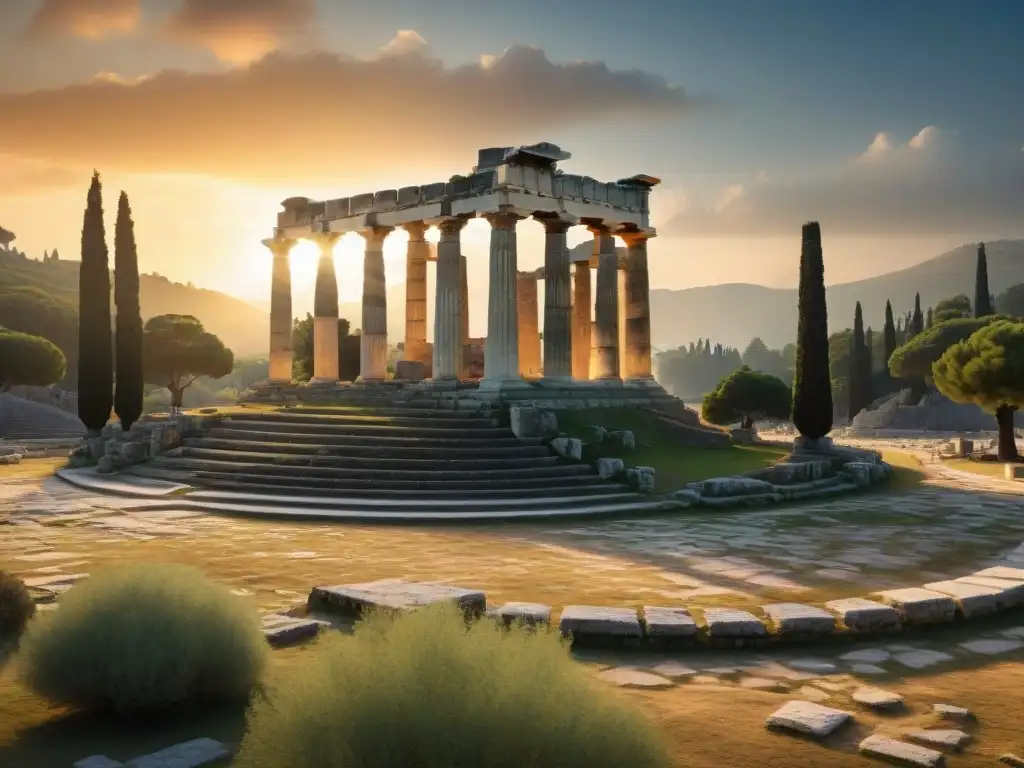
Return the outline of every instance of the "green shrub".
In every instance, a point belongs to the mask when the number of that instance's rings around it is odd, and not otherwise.
[[[0,661],[5,660],[8,654],[17,644],[29,620],[35,614],[36,606],[25,584],[21,579],[6,571],[0,571]]]
[[[235,768],[547,768],[661,768],[669,763],[658,734],[647,721],[573,659],[554,631],[507,630],[486,619],[467,626],[456,608],[437,606],[395,617],[375,613],[359,624],[354,637],[322,637],[300,667],[253,705]]]
[[[59,611],[31,625],[23,638],[20,665],[25,684],[47,700],[89,709],[110,710],[122,714],[225,700],[244,700],[256,685],[267,658],[268,648],[260,632],[258,616],[243,602],[193,568],[168,565],[134,565],[108,570],[72,587],[61,599]]]

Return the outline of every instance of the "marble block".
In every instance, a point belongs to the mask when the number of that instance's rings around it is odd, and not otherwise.
[[[852,695],[852,699],[856,702],[875,709],[886,710],[894,710],[902,708],[904,701],[903,697],[898,694],[878,688],[870,687],[856,689]]]
[[[940,768],[945,765],[945,758],[940,752],[879,735],[872,735],[860,742],[859,749],[863,754],[896,762],[900,764],[925,768]]]
[[[766,727],[795,731],[799,733],[819,738],[828,736],[853,718],[850,713],[811,702],[801,701],[789,701],[766,719]]]
[[[653,640],[660,639],[691,639],[695,637],[698,631],[696,623],[687,610],[682,608],[643,606],[644,624],[647,636]]]
[[[843,624],[853,631],[865,633],[895,631],[901,629],[901,624],[899,614],[895,608],[884,604],[862,598],[847,598],[826,602],[826,609],[833,613]]]
[[[828,634],[834,631],[836,627],[836,619],[834,615],[820,608],[794,603],[765,604],[762,608],[780,635],[801,634]]]
[[[962,615],[966,618],[981,615],[991,614],[1008,607],[1006,600],[1002,596],[1002,591],[996,588],[952,580],[928,583],[924,588],[951,596],[956,600]]]
[[[751,613],[739,609],[721,608],[709,608],[704,610],[704,615],[707,627],[707,632],[710,637],[723,638],[754,638],[767,636],[767,629],[762,621]]]
[[[563,635],[572,635],[574,640],[599,639],[640,639],[643,634],[640,622],[635,610],[627,608],[619,608],[579,605],[571,605],[564,608],[560,617],[559,628]]]
[[[959,582],[993,588],[1001,591],[1001,599],[1007,606],[1014,607],[1024,604],[1024,581],[972,575],[954,579]]]
[[[877,594],[882,602],[895,608],[904,622],[912,624],[927,624],[953,621],[957,607],[955,600],[948,595],[923,588],[906,588],[885,591]]]
[[[308,599],[308,608],[338,612],[351,615],[359,613],[368,608],[379,608],[387,610],[410,610],[438,603],[456,603],[469,615],[481,616],[486,608],[486,598],[483,592],[443,584],[405,581],[393,579],[364,583],[313,588]]]

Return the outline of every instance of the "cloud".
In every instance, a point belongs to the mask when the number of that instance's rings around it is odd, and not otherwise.
[[[29,161],[10,156],[0,155],[0,198],[31,195],[79,184],[87,183],[89,176],[83,171],[49,165],[45,163]]]
[[[141,12],[139,0],[44,0],[29,22],[26,35],[29,39],[38,40],[56,37],[73,36],[97,40],[113,34],[127,34],[133,32],[139,23]]]
[[[426,40],[415,30],[399,30],[393,39],[380,49],[383,56],[400,56],[425,55],[429,52],[430,47]]]
[[[891,236],[1008,235],[1021,232],[1020,212],[1024,203],[1024,161],[1018,153],[995,147],[967,147],[956,135],[928,125],[906,141],[900,141],[884,131],[877,134],[864,151],[812,177],[796,180],[770,177],[762,170],[754,181],[731,185],[705,206],[690,205],[661,221],[662,234],[689,237],[781,236],[794,235],[805,220],[820,220],[824,233],[848,236]]]
[[[693,106],[684,92],[647,73],[610,71],[604,63],[552,63],[540,49],[513,46],[488,66],[477,63],[449,69],[416,46],[402,53],[362,61],[324,52],[297,57],[275,52],[248,67],[213,73],[160,72],[134,84],[98,80],[54,90],[0,94],[0,144],[7,152],[60,165],[80,165],[136,173],[171,172],[208,174],[247,182],[338,185],[356,177],[398,175],[412,183],[432,181],[415,175],[419,169],[437,168],[439,159],[462,158],[452,172],[468,172],[480,147],[557,140],[562,127],[611,119],[626,114],[636,121],[683,114]]]
[[[209,48],[222,60],[236,64],[247,64],[260,58],[301,33],[309,30],[316,13],[314,0],[183,0],[181,7],[167,19],[165,30],[172,38],[184,43],[198,45]]]

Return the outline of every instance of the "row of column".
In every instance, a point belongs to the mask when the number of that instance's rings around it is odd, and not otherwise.
[[[595,320],[591,325],[591,280],[589,266],[571,271],[566,235],[571,223],[560,219],[537,217],[545,228],[545,285],[543,369],[546,378],[560,380],[650,379],[651,374],[649,285],[647,263],[647,235],[642,232],[619,232],[628,248],[621,280],[613,233],[605,225],[591,224],[597,266]],[[521,281],[517,266],[517,223],[522,217],[509,212],[487,215],[491,228],[489,273],[488,332],[485,348],[484,386],[521,380],[521,373],[539,375],[540,346],[537,331],[537,281]],[[433,379],[454,381],[467,375],[469,356],[469,322],[466,259],[461,253],[460,234],[468,219],[452,218],[441,220],[437,259],[433,357]],[[392,227],[373,227],[360,233],[365,240],[360,377],[365,382],[385,379],[387,355],[387,314],[383,244]],[[339,233],[326,233],[313,236],[321,251],[314,300],[314,383],[335,383],[338,379],[338,292],[332,252]],[[289,254],[294,240],[278,238],[263,241],[273,254],[270,324],[270,379],[285,383],[292,380],[292,305]],[[429,255],[425,221],[408,225],[405,359],[426,362],[427,263]]]

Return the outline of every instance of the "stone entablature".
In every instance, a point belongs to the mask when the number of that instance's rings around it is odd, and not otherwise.
[[[590,177],[563,173],[555,168],[555,161],[572,156],[554,145],[544,143],[525,147],[484,149],[479,151],[479,164],[469,176],[454,176],[450,181],[381,191],[322,201],[301,197],[290,198],[282,203],[283,211],[278,214],[279,233],[286,237],[304,237],[311,231],[351,232],[374,226],[401,226],[407,223],[451,216],[483,215],[509,209],[581,219],[601,219],[609,226],[645,230],[649,228],[649,194],[659,179],[642,174],[607,184]]]

